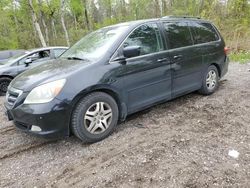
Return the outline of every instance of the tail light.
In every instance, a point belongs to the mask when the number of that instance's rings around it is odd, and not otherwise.
[[[225,55],[228,55],[230,51],[230,48],[228,47],[224,47],[224,51]]]

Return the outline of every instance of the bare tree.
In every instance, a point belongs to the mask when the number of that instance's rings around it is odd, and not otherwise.
[[[40,16],[41,20],[45,33],[46,43],[49,44],[49,33],[47,25],[45,21],[45,15],[42,9],[42,0],[38,0],[39,6],[41,7],[40,12]]]
[[[61,1],[61,9],[59,10],[61,10],[60,14],[61,22],[65,35],[65,38],[68,46],[70,46],[70,43],[67,29],[65,23],[64,16],[64,12],[65,0],[61,0],[60,3]]]
[[[48,14],[51,24],[50,22],[51,26],[52,34],[54,42],[57,38],[57,33],[55,25],[55,14],[56,10],[54,8],[50,8],[52,7],[51,4],[50,0],[46,0],[47,7],[49,8]]]
[[[85,9],[84,9],[84,15],[85,15],[86,25],[88,30],[90,30],[90,23],[89,23],[88,11],[87,11],[87,8],[85,7]],[[86,5],[85,5],[86,6]]]
[[[195,14],[200,15],[201,12],[204,5],[204,0],[200,0],[199,3],[199,5],[197,9],[197,13]]]
[[[108,16],[111,20],[112,18],[112,4],[111,0],[109,0],[107,1],[108,5],[107,8]]]
[[[88,30],[90,30],[90,25],[89,21],[88,12],[86,7],[86,3],[85,5],[84,12],[86,24]]]
[[[32,18],[33,23],[37,33],[39,37],[41,43],[43,47],[46,47],[47,46],[43,35],[41,29],[40,25],[39,25],[38,21],[33,5],[32,0],[28,0],[29,5],[30,7]]]
[[[153,2],[154,6],[154,17],[158,17],[162,15],[162,12],[161,14],[162,10],[161,5],[159,1],[157,0],[156,0]]]

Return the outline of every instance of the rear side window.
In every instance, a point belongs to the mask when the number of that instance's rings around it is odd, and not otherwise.
[[[171,49],[178,48],[182,47],[189,46],[193,45],[192,37],[191,36],[190,31],[186,22],[182,22],[176,23],[164,22],[166,23],[163,23],[165,31],[165,33],[167,37],[169,44],[169,48]]]
[[[157,24],[153,23],[149,23],[151,24],[146,24],[142,25],[133,31],[125,41],[123,45],[123,47],[132,46],[140,46],[141,48],[141,54],[139,55],[144,55],[161,51],[162,49],[163,51],[163,45],[159,30]]]
[[[219,37],[216,31],[213,26],[209,23],[202,23],[192,22],[191,24],[190,22],[190,27],[193,37],[194,43],[197,44],[205,43],[219,40]]]

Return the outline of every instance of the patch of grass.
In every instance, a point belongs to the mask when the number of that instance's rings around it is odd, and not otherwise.
[[[236,62],[243,63],[241,64],[250,62],[250,52],[246,51],[247,52],[234,52],[229,55],[230,56],[230,60]]]

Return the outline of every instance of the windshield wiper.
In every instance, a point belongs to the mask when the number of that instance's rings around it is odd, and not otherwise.
[[[89,59],[76,57],[67,57],[68,60],[78,60],[87,61],[91,61]]]

